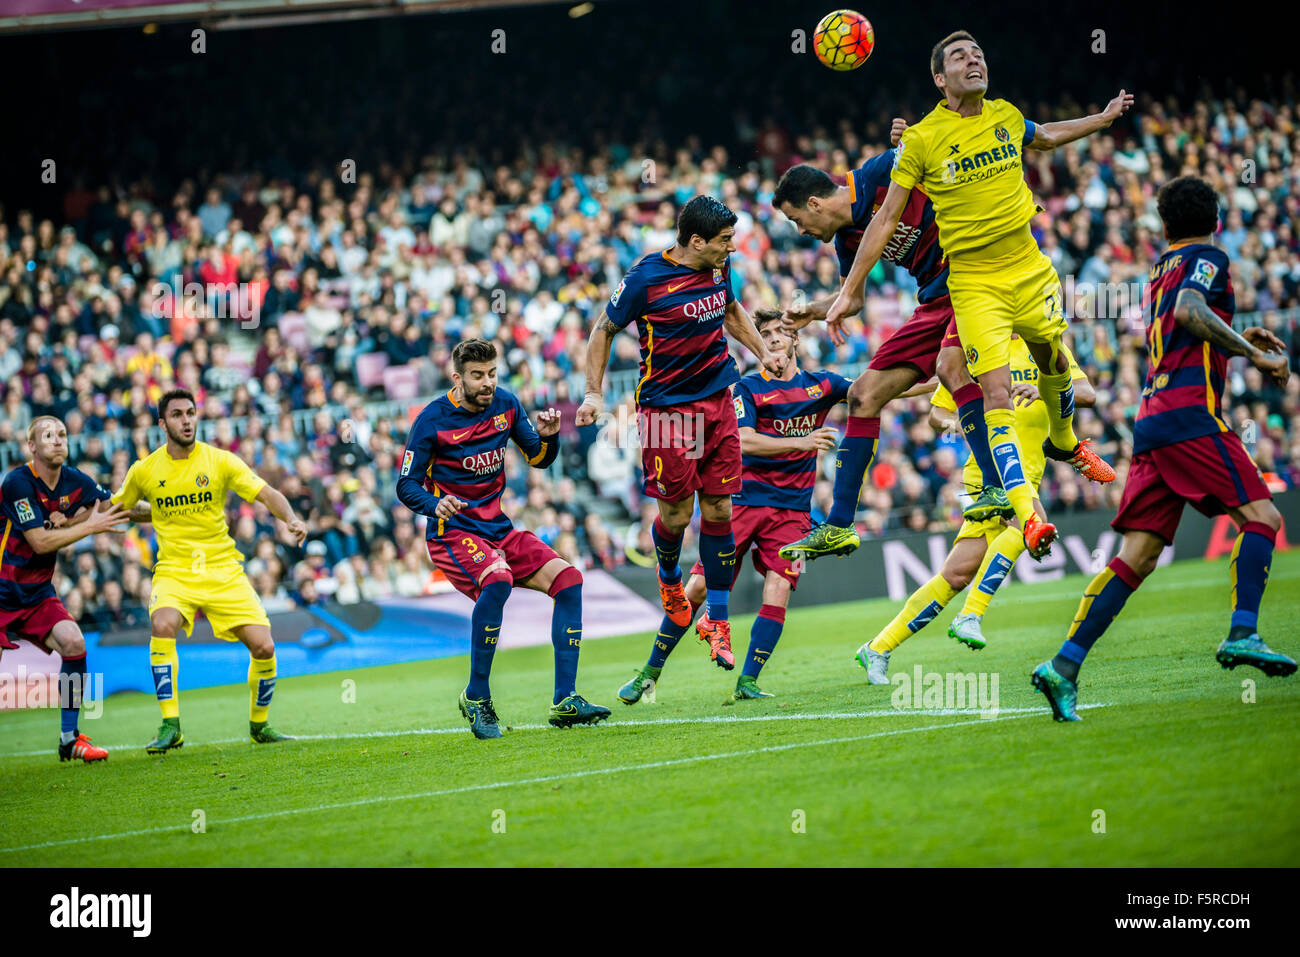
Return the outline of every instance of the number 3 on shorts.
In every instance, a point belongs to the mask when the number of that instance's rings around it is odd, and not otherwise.
[[[479,551],[478,547],[473,538],[467,536],[461,539],[461,543],[471,555],[476,553]]]

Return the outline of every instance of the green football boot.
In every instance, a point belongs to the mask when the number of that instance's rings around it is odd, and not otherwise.
[[[501,738],[503,736],[498,726],[499,720],[490,698],[472,700],[468,698],[466,691],[462,691],[459,697],[459,708],[463,716],[469,720],[472,732],[476,738],[481,739]]]
[[[979,494],[972,503],[963,510],[963,518],[974,523],[980,523],[996,517],[1015,518],[1015,512],[1004,489],[997,486],[983,486]]]
[[[183,734],[181,732],[179,718],[164,718],[155,739],[146,745],[146,752],[150,754],[161,754],[168,750],[182,747],[184,742]]]
[[[738,678],[735,690],[728,700],[724,703],[729,704],[739,701],[775,697],[772,693],[762,691],[758,686],[754,676],[743,675]]]
[[[1075,710],[1077,699],[1077,684],[1057,672],[1050,661],[1041,664],[1034,669],[1031,676],[1031,684],[1046,696],[1051,707],[1054,719],[1059,722],[1082,720]]]
[[[1216,660],[1226,669],[1232,669],[1239,665],[1250,665],[1259,669],[1267,676],[1289,676],[1297,670],[1297,661],[1274,651],[1256,634],[1252,634],[1247,637],[1234,640],[1228,638],[1223,641],[1216,652]]]
[[[250,722],[250,737],[253,743],[263,744],[268,743],[275,743],[296,740],[292,737],[281,733],[269,726],[267,722]]]
[[[854,527],[840,527],[823,523],[814,526],[808,535],[798,541],[782,547],[779,551],[780,557],[788,561],[796,561],[801,558],[811,561],[824,555],[847,556],[859,547],[861,541]]]
[[[653,700],[655,688],[663,668],[647,665],[635,672],[632,679],[622,686],[618,691],[618,698],[626,705],[636,704],[647,693],[650,697],[646,700]]]
[[[578,725],[593,725],[611,716],[610,708],[592,704],[574,692],[550,708],[549,724],[558,728],[566,728]]]

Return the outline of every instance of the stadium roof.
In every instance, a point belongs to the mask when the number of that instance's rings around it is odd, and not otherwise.
[[[73,6],[66,0],[10,0],[1,8],[0,33],[37,32],[126,26],[174,20],[202,21],[210,29],[238,29],[373,18],[398,15],[461,11],[496,7],[555,4],[558,0],[77,0]]]

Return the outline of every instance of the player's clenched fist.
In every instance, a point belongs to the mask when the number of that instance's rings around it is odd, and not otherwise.
[[[547,437],[555,435],[559,430],[561,422],[561,412],[553,408],[549,408],[537,414],[537,429],[540,436]]]
[[[292,535],[299,546],[303,545],[308,533],[308,529],[306,523],[302,520],[296,518],[286,524],[288,531]]]
[[[445,520],[450,518],[467,506],[466,502],[452,495],[441,498],[435,510],[435,517],[441,520]]]
[[[603,409],[603,398],[599,393],[587,392],[583,402],[576,412],[576,425],[580,427],[593,424]]]

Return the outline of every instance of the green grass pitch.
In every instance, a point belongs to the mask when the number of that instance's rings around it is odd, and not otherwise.
[[[1,866],[410,865],[1086,865],[1291,865],[1300,849],[1300,767],[1295,746],[1300,680],[1219,668],[1212,654],[1227,628],[1228,570],[1223,562],[1184,562],[1158,571],[1103,638],[1082,673],[1083,723],[1056,725],[1027,678],[1032,667],[1055,652],[1077,605],[1084,578],[1006,589],[985,619],[990,648],[975,654],[944,635],[958,602],[895,653],[890,672],[982,672],[999,675],[999,718],[890,707],[895,688],[870,687],[851,656],[897,609],[883,600],[793,609],[761,684],[779,697],[723,707],[735,677],[714,667],[691,631],[669,661],[655,703],[624,707],[614,692],[648,653],[649,635],[591,641],[584,645],[578,690],[615,711],[602,726],[561,731],[544,726],[552,678],[550,646],[498,653],[492,679],[502,721],[515,727],[499,742],[474,741],[455,708],[467,669],[465,657],[281,680],[272,721],[287,733],[318,736],[279,746],[253,746],[247,739],[247,690],[240,686],[184,692],[184,657],[180,674],[186,747],[161,759],[144,755],[158,721],[157,704],[144,694],[119,695],[107,701],[104,717],[81,727],[112,752],[109,761],[89,766],[56,761],[54,712],[0,713]],[[1300,553],[1278,555],[1263,608],[1264,635],[1279,651],[1300,654]],[[751,617],[736,621],[736,654],[742,658]]]

